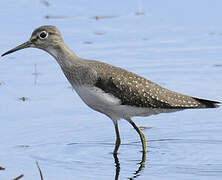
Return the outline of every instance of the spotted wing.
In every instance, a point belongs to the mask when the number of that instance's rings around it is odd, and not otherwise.
[[[197,98],[181,94],[171,91],[156,84],[138,75],[116,67],[108,65],[104,67],[102,63],[103,71],[98,71],[100,67],[100,63],[97,66],[98,77],[95,85],[107,93],[109,93],[121,100],[122,105],[129,105],[138,107],[157,108],[171,109],[200,108],[211,108],[218,107],[219,102],[202,99]]]

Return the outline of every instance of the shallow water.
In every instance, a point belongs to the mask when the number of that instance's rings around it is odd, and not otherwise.
[[[23,173],[25,179],[40,180],[39,173],[35,161],[39,163],[44,179],[124,179],[131,178],[155,180],[164,179],[220,179],[222,175],[222,135],[221,116],[222,108],[198,110],[190,110],[148,117],[140,117],[134,118],[136,125],[143,127],[147,140],[148,150],[145,165],[137,174],[142,156],[139,138],[134,129],[125,121],[118,122],[122,139],[117,161],[112,155],[115,139],[115,134],[112,122],[105,116],[88,108],[71,88],[54,59],[42,51],[35,49],[27,49],[1,58],[0,67],[0,118],[0,166],[6,169],[0,171],[0,179],[11,179]],[[222,87],[221,75],[222,71],[222,40],[221,1],[199,1],[142,1],[138,8],[138,2],[130,0],[116,1],[89,0],[65,1],[50,1],[49,5],[44,1],[24,1],[1,1],[0,5],[4,8],[0,11],[1,25],[1,34],[0,49],[1,53],[27,40],[35,27],[47,24],[56,25],[61,31],[67,44],[80,56],[91,59],[97,59],[135,72],[172,90],[197,97],[221,101]],[[135,14],[139,11],[146,14],[139,16]]]

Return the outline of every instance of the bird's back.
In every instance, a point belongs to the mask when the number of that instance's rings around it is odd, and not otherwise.
[[[97,79],[95,83],[95,86],[103,90],[104,92],[109,93],[116,97],[120,99],[122,105],[128,105],[137,107],[152,108],[177,109],[196,108],[213,108],[218,107],[219,103],[220,102],[202,99],[201,99],[185,95],[174,92],[160,86],[155,83],[140,76],[134,73],[125,70],[102,62],[88,60],[87,62],[88,66],[95,70],[97,73]]]

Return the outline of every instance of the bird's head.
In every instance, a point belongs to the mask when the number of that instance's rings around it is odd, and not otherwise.
[[[29,48],[30,47],[42,49],[49,52],[50,51],[54,48],[56,48],[60,42],[63,42],[62,35],[61,37],[61,33],[55,26],[47,25],[46,26],[42,26],[34,30],[32,34],[30,39],[26,42],[8,51],[1,55],[3,56],[25,48]]]

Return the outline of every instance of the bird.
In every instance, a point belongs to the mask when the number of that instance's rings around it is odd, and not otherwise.
[[[165,113],[178,111],[186,109],[211,108],[215,108],[220,106],[220,102],[185,95],[171,91],[149,80],[134,73],[106,63],[95,60],[90,60],[79,57],[66,45],[59,30],[55,26],[49,25],[45,25],[37,28],[33,31],[30,39],[26,42],[2,54],[4,56],[19,50],[31,47],[41,49],[47,52],[55,58],[69,82],[83,101],[91,108],[109,117],[112,121],[114,125],[116,137],[116,140],[113,154],[116,155],[118,151],[121,141],[118,125],[118,120],[124,119],[130,123],[137,132],[139,134],[142,145],[142,152],[146,153],[146,139],[141,129],[136,125],[132,119],[135,116],[148,116],[161,113]]]

